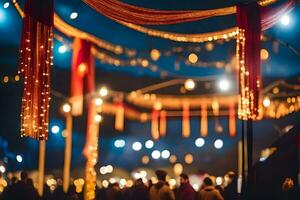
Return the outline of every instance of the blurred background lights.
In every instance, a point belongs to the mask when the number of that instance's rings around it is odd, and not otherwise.
[[[192,164],[193,162],[193,155],[191,154],[186,154],[184,160],[185,158],[185,162],[188,164]]]
[[[153,159],[159,159],[161,155],[161,154],[158,150],[154,150],[151,155]]]
[[[263,101],[264,108],[265,107],[269,107],[271,103],[270,98],[269,97],[265,97]]]
[[[216,184],[218,185],[222,185],[223,181],[222,177],[217,177],[216,180]]]
[[[146,155],[145,154],[142,158],[142,163],[144,164],[148,164],[150,160],[148,156]]]
[[[269,57],[269,52],[265,49],[261,49],[260,53],[261,57],[261,60],[265,60],[264,61],[268,59]]]
[[[100,98],[96,98],[95,101],[95,105],[99,106],[103,104],[103,100]]]
[[[230,86],[230,84],[229,80],[225,79],[223,79],[219,81],[218,85],[220,89],[220,90],[224,92],[229,90]]]
[[[205,144],[205,140],[203,138],[199,138],[195,140],[195,144],[197,147],[201,147]]]
[[[185,88],[186,89],[190,91],[194,89],[196,85],[196,84],[193,79],[187,79],[184,84]]]
[[[4,7],[5,9],[9,7],[10,5],[10,3],[9,2],[5,2],[3,5],[3,9]]]
[[[117,148],[121,148],[125,146],[126,143],[125,142],[123,139],[119,139],[114,142],[114,146]]]
[[[177,157],[175,155],[171,155],[169,158],[169,160],[171,163],[175,163],[177,161]]]
[[[142,148],[142,144],[139,142],[134,142],[132,145],[132,149],[135,151],[140,151]]]
[[[101,87],[99,91],[100,96],[104,97],[108,95],[108,89],[105,87]]]
[[[6,169],[3,165],[0,165],[0,171],[1,173],[5,173]]]
[[[151,140],[147,140],[145,143],[145,147],[148,149],[149,149],[153,148],[154,144],[155,143]]]
[[[51,132],[55,134],[56,134],[60,131],[60,127],[56,125],[54,125],[53,127],[52,125]]]
[[[170,157],[170,151],[168,150],[163,150],[161,154],[162,158],[167,159]]]
[[[58,49],[59,53],[63,54],[64,53],[67,51],[67,47],[65,45],[61,45]]]
[[[173,168],[174,174],[176,175],[180,175],[183,171],[183,165],[179,163],[176,163]]]
[[[192,54],[189,54],[188,58],[189,62],[193,64],[197,63],[198,59],[198,56],[194,53],[190,53]]]
[[[290,23],[290,16],[289,15],[285,15],[281,17],[280,20],[281,24],[285,26],[288,26]]]
[[[217,149],[221,149],[223,146],[223,141],[221,139],[217,139],[214,143],[215,148]]]
[[[96,114],[94,118],[96,122],[101,122],[102,120],[102,116],[98,114],[97,115]]]
[[[23,160],[22,156],[21,155],[17,155],[16,158],[17,162],[21,163]]]
[[[62,108],[65,113],[67,113],[71,111],[71,107],[70,104],[66,104],[68,103],[64,104]]]
[[[76,19],[78,17],[78,13],[76,12],[72,12],[70,15],[70,19]]]

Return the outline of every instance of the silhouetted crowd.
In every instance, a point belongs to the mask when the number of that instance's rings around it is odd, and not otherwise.
[[[142,179],[137,179],[132,187],[129,188],[125,187],[121,189],[118,183],[109,184],[108,188],[97,188],[96,197],[97,200],[238,200],[239,198],[237,190],[237,178],[233,172],[227,173],[228,179],[226,186],[218,185],[215,186],[213,180],[209,177],[204,178],[202,186],[198,189],[200,190],[196,192],[190,183],[188,175],[184,174],[180,174],[180,186],[172,190],[169,186],[166,180],[167,174],[164,170],[157,170],[156,174],[158,182],[154,184],[150,180],[148,185],[145,185]],[[20,180],[14,177],[10,180],[9,184],[2,193],[0,200],[83,200],[83,192],[77,193],[74,184],[69,187],[68,193],[64,193],[62,186],[62,184],[58,184],[55,190],[51,192],[48,186],[45,184],[43,197],[39,197],[38,193],[34,186],[32,179],[28,178],[27,172],[21,172]],[[286,178],[282,185],[282,196],[277,199],[282,200],[299,200],[299,194],[291,178]]]

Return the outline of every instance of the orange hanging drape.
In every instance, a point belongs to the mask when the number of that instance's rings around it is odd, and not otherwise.
[[[159,117],[159,110],[153,109],[152,113],[151,128],[151,133],[152,137],[154,140],[158,140],[159,138],[159,121],[158,123]]]
[[[164,110],[160,111],[160,124],[159,128],[160,136],[164,137],[165,136],[166,136],[167,127],[166,116],[166,112],[167,111]]]
[[[236,118],[235,107],[233,103],[232,102],[229,106],[229,134],[232,138],[233,137],[236,135]]]
[[[82,114],[83,110],[84,90],[84,81],[86,77],[86,86],[89,88],[93,87],[94,82],[93,82],[90,77],[89,79],[90,73],[94,73],[92,67],[93,69],[94,65],[93,57],[91,53],[91,43],[87,41],[77,38],[75,38],[73,42],[73,54],[71,72],[71,94],[70,99],[72,106],[72,113],[74,116],[78,116]]]
[[[115,122],[115,129],[119,131],[123,131],[124,129],[124,116],[125,112],[124,114],[125,111],[124,106],[122,102],[118,102],[116,106],[117,108],[116,107]]]
[[[189,105],[187,102],[183,104],[182,123],[182,136],[186,138],[190,136],[190,116]]]
[[[207,104],[203,103],[201,106],[201,125],[200,129],[201,131],[201,135],[202,137],[206,137],[208,134],[208,120],[207,115],[208,117],[207,108]]]
[[[21,136],[26,136],[41,140],[46,140],[48,137],[49,111],[50,91],[50,66],[54,64],[52,63],[53,55],[52,57],[53,39],[53,1],[51,0],[40,1],[36,0],[27,0],[25,4],[25,15],[23,19],[22,30],[19,65],[19,73],[24,76],[24,83],[21,112]]]

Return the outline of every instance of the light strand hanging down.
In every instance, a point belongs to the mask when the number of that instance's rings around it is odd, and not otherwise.
[[[200,129],[201,135],[202,137],[206,137],[208,134],[208,120],[207,105],[206,103],[202,103],[201,106],[201,114],[200,112],[201,118],[201,125]]]
[[[189,104],[188,102],[184,102],[183,104],[182,119],[182,136],[186,138],[188,138],[190,135],[190,111]]]
[[[37,0],[27,0],[25,4],[25,13],[23,21],[20,52],[19,73],[24,76],[24,85],[22,101],[21,116],[21,137],[26,136],[41,140],[47,140],[48,138],[49,111],[50,91],[50,66],[54,64],[52,63],[53,35],[53,0],[46,0],[42,2]]]
[[[154,108],[153,108],[152,112],[151,127],[151,133],[152,137],[154,140],[158,140],[159,138],[159,121],[158,123],[159,115],[159,110],[158,110]]]
[[[163,110],[161,111],[160,112],[160,121],[159,128],[160,136],[162,137],[166,136],[167,128],[166,113],[166,112],[167,111]]]

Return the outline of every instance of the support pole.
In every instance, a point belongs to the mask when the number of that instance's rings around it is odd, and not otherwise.
[[[72,146],[72,117],[71,113],[67,113],[66,116],[66,134],[65,153],[64,165],[63,180],[63,189],[66,194],[67,194],[70,183],[70,176],[71,164]]]
[[[247,181],[247,195],[249,200],[253,198],[253,193],[254,179],[253,162],[253,123],[252,119],[248,119],[250,120],[247,120],[247,166],[248,170]]]
[[[44,180],[45,163],[45,158],[46,144],[45,140],[41,140],[40,142],[39,140],[39,160],[38,177],[38,192],[39,196],[43,196]]]

